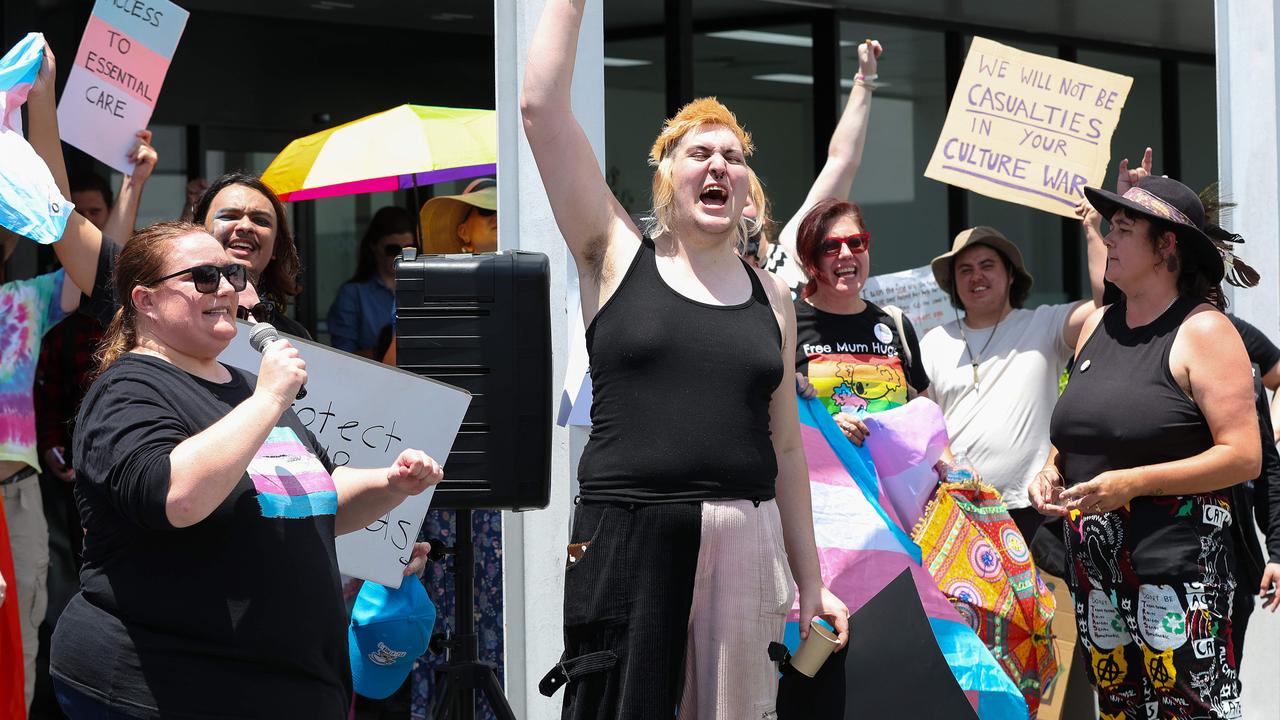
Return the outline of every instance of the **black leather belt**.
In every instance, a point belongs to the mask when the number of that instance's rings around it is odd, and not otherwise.
[[[32,467],[28,465],[23,469],[16,472],[6,478],[0,480],[0,486],[12,484],[33,476],[38,472]]]

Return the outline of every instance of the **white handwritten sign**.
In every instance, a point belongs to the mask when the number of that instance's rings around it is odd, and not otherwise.
[[[126,157],[135,142],[135,134],[148,126],[165,75],[190,13],[167,0],[98,0],[95,4],[59,104],[58,117],[61,138],[120,172],[130,175],[133,166]]]
[[[458,388],[305,340],[289,337],[307,364],[307,396],[292,406],[301,421],[314,435],[336,465],[356,467],[388,467],[404,449],[416,447],[442,463],[447,458],[470,401],[470,394]],[[363,529],[337,538],[338,561],[342,573],[398,588],[431,499],[433,489],[409,498],[383,518]],[[257,375],[262,357],[248,343],[249,325],[239,322],[237,337],[219,358],[222,362]]]
[[[939,140],[924,176],[1000,199],[1071,217],[1085,185],[1101,186],[1110,156],[1110,141],[1134,78],[1012,48],[975,36],[969,51]]]
[[[925,332],[954,318],[949,297],[937,284],[930,265],[899,272],[869,277],[862,291],[861,298],[881,306],[890,305],[897,306],[911,322],[918,337],[922,337]]]

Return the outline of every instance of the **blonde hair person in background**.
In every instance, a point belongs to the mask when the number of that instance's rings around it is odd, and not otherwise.
[[[774,713],[778,671],[765,652],[770,641],[779,641],[792,599],[792,574],[800,589],[801,628],[815,615],[828,616],[846,641],[848,609],[822,584],[815,545],[808,478],[801,444],[794,388],[795,319],[784,282],[750,267],[735,254],[749,183],[750,138],[726,107],[711,98],[695,100],[666,122],[649,154],[654,169],[652,225],[643,234],[610,192],[585,135],[572,113],[569,91],[583,9],[580,3],[547,3],[529,48],[521,106],[524,128],[559,228],[577,264],[593,385],[592,432],[579,467],[580,501],[576,507],[565,579],[565,654],[540,687],[549,695],[566,682],[565,717],[689,718],[735,720]]]

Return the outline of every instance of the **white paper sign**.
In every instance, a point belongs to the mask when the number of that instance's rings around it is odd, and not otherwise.
[[[356,467],[388,467],[405,448],[417,448],[443,463],[449,454],[471,398],[464,390],[328,347],[289,336],[308,366],[307,396],[292,406],[302,422],[314,435],[336,465]],[[345,574],[398,588],[435,489],[430,490],[409,498],[383,518],[364,529],[337,537],[337,551],[340,570]],[[239,321],[237,337],[219,357],[222,362],[257,375],[262,357],[249,346],[249,325]]]
[[[869,277],[860,296],[864,299],[881,306],[896,305],[911,322],[918,337],[922,337],[929,330],[955,318],[949,297],[937,284],[929,265],[900,272]]]

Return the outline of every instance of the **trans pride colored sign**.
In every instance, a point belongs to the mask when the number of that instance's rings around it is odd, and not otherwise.
[[[58,109],[58,120],[62,139],[125,175],[133,171],[127,157],[135,142],[135,134],[148,126],[164,78],[189,16],[188,12],[166,0],[97,0],[63,92]]]
[[[1111,138],[1134,78],[1058,59],[1028,53],[975,36],[968,54],[939,140],[924,176],[990,196],[1072,218],[1084,186],[1101,186],[1110,157]]]

